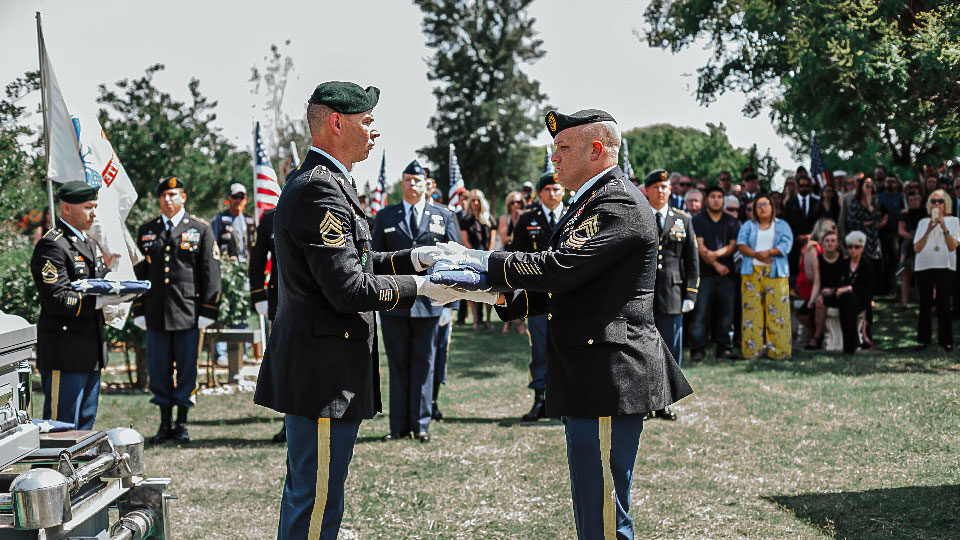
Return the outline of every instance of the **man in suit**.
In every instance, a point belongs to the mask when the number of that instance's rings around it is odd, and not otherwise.
[[[816,210],[820,197],[812,193],[812,180],[804,174],[797,177],[797,195],[786,202],[784,208],[784,219],[790,227],[794,235],[794,243],[788,258],[790,273],[794,281],[798,271],[799,254],[810,238],[810,234],[817,219]]]
[[[98,191],[80,180],[64,183],[58,193],[60,216],[54,228],[47,231],[36,245],[30,263],[30,270],[40,298],[40,313],[37,323],[37,368],[40,373],[44,397],[43,418],[67,422],[82,430],[92,430],[97,413],[100,382],[100,371],[108,362],[102,306],[126,300],[118,297],[101,297],[80,292],[71,287],[71,282],[82,279],[103,277],[109,272],[104,255],[98,243],[86,234],[94,223]]]
[[[670,207],[667,202],[671,187],[666,180],[667,172],[661,169],[651,172],[645,180],[646,193],[658,233],[656,276],[656,293],[654,297],[654,316],[657,329],[668,346],[673,357],[679,365],[682,357],[682,314],[692,311],[695,305],[699,284],[699,260],[697,243],[689,215],[683,211]],[[653,417],[676,421],[676,415],[668,406],[652,412]]]
[[[746,168],[742,174],[741,184],[742,188],[739,197],[741,201],[741,208],[740,221],[743,222],[749,218],[746,214],[748,207],[752,207],[752,203],[761,192],[759,188],[759,180],[756,174],[751,168]]]
[[[135,325],[145,330],[150,391],[154,395],[151,401],[160,407],[161,421],[157,434],[149,440],[157,445],[169,439],[183,443],[190,441],[186,426],[189,408],[195,404],[197,360],[202,340],[202,331],[217,319],[221,294],[220,252],[210,226],[197,216],[187,213],[184,206],[187,198],[180,177],[161,178],[156,190],[162,215],[140,226],[137,235],[137,245],[146,258],[134,267],[137,278],[151,281],[151,291],[133,302],[132,313]],[[175,426],[171,425],[173,405],[178,408]]]
[[[683,175],[677,172],[669,174],[668,180],[670,188],[670,195],[668,200],[668,204],[670,207],[682,210],[685,208],[685,200],[684,196],[687,189],[681,186]]]
[[[254,399],[255,403],[285,414],[287,437],[287,472],[282,495],[278,540],[336,539],[344,509],[344,487],[360,421],[374,416],[381,408],[375,311],[411,308],[419,293],[450,302],[455,296],[420,276],[409,276],[436,262],[430,255],[440,251],[428,245],[392,253],[371,252],[371,236],[350,171],[355,163],[366,159],[380,133],[373,127],[373,109],[380,96],[376,87],[363,88],[351,82],[332,81],[318,85],[307,103],[307,117],[313,143],[298,170],[285,185],[274,215],[274,242],[278,263],[279,289],[277,314],[262,364]]]
[[[558,183],[577,192],[572,204],[558,223],[546,250],[537,253],[468,251],[441,259],[454,269],[435,268],[432,280],[463,289],[507,289],[504,293],[492,293],[499,314],[505,321],[544,313],[548,318],[546,416],[563,417],[577,533],[580,538],[633,538],[629,493],[644,413],[663,408],[693,392],[655,328],[653,309],[658,245],[655,222],[647,200],[617,165],[621,134],[611,115],[599,110],[584,110],[567,116],[551,110],[545,120],[556,147],[552,160],[556,165]]]
[[[428,442],[434,392],[434,363],[442,306],[433,306],[431,299],[420,296],[410,309],[397,309],[381,312],[380,319],[389,368],[390,410],[390,433],[385,436],[384,440],[395,440],[412,436],[421,442]],[[450,210],[432,204],[426,197],[426,172],[415,159],[403,171],[401,185],[403,199],[400,203],[388,206],[377,213],[373,227],[372,250],[376,252],[405,250],[422,246],[433,246],[440,242],[460,242],[460,232],[456,217]]]
[[[543,174],[537,183],[540,204],[533,209],[521,214],[514,228],[514,241],[513,250],[523,252],[536,252],[546,250],[555,227],[562,217],[564,209],[563,201],[564,189],[556,180],[556,173],[549,172]],[[545,410],[547,335],[547,321],[544,315],[527,316],[527,326],[531,349],[531,359],[529,367],[530,380],[528,387],[534,391],[534,402],[529,412],[522,417],[522,421],[535,421],[545,416]]]

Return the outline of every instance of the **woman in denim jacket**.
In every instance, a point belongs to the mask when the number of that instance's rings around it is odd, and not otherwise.
[[[742,225],[738,235],[737,246],[742,258],[740,263],[742,310],[742,353],[744,358],[756,358],[765,353],[769,358],[784,359],[791,357],[791,329],[789,299],[789,269],[787,257],[793,244],[793,234],[788,224],[776,216],[772,201],[767,195],[760,195],[752,202],[753,218]]]

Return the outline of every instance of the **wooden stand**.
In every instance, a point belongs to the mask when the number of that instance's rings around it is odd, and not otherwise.
[[[206,329],[203,336],[204,346],[208,355],[206,363],[200,366],[206,368],[206,385],[212,387],[222,385],[216,376],[216,342],[228,342],[228,378],[226,384],[232,383],[239,373],[242,363],[244,344],[249,343],[257,344],[261,341],[259,329]]]

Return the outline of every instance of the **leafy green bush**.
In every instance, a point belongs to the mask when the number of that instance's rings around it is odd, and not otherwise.
[[[229,328],[247,322],[250,311],[247,265],[225,256],[221,261],[221,280],[222,286],[221,301],[218,319],[215,324],[217,328]]]
[[[11,231],[1,231],[0,236],[0,309],[6,313],[20,316],[32,323],[36,323],[40,309],[38,293],[30,273],[29,264],[33,251],[34,244],[27,236]]]

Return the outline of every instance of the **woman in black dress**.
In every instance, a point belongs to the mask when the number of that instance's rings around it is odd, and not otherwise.
[[[460,224],[463,243],[467,248],[488,251],[493,250],[497,235],[496,223],[490,213],[490,206],[481,190],[477,189],[470,192],[468,196],[466,211]],[[474,318],[473,329],[479,329],[483,315],[483,311],[480,305],[474,302],[467,302],[471,307]],[[487,305],[487,319],[486,326],[491,329],[493,326],[489,319],[491,305]]]
[[[861,350],[869,350],[872,346],[866,328],[866,317],[861,319],[861,315],[871,308],[876,267],[864,253],[868,240],[867,236],[861,231],[854,231],[847,234],[845,239],[849,253],[846,264],[842,265],[842,272],[840,284],[836,291],[840,314],[840,320],[843,337],[843,349],[845,354],[852,354]]]

